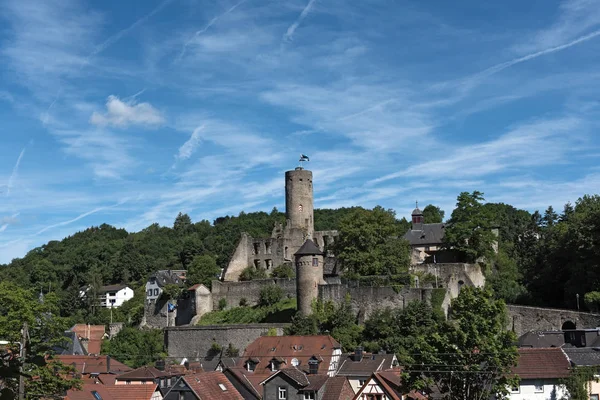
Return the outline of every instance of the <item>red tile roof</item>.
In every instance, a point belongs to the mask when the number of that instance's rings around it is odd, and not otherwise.
[[[323,362],[319,362],[318,374],[326,374],[328,370],[334,350],[340,349],[340,344],[330,336],[326,335],[321,335],[317,336],[263,336],[258,338],[248,346],[238,361],[238,367],[244,367],[247,360],[254,359],[259,362],[255,369],[255,373],[260,374],[270,374],[270,363],[273,358],[280,358],[286,361],[280,368],[291,367],[294,358],[299,362],[298,368],[302,370],[308,370],[308,361],[313,355]]]
[[[237,380],[251,392],[257,395],[258,399],[263,396],[263,392],[264,386],[259,384],[268,378],[272,374],[257,374],[246,371],[244,368],[238,367],[227,368],[224,372],[229,373],[234,376]]]
[[[346,377],[337,376],[335,377],[331,377],[327,380],[324,394],[323,395],[322,400],[350,400],[354,398],[354,393],[352,388]]]
[[[63,364],[70,365],[74,365],[77,371],[82,374],[101,373],[105,374],[108,373],[119,374],[133,370],[131,368],[108,356],[94,356],[72,355],[57,355],[53,358],[60,360]]]
[[[222,372],[216,371],[204,372],[195,374],[185,375],[183,378],[190,388],[200,400],[243,400],[242,396]]]
[[[117,377],[117,381],[146,381],[156,379],[154,378],[167,377],[180,376],[185,374],[183,371],[180,373],[174,370],[166,371],[162,371],[152,366],[145,366],[122,374]]]
[[[157,389],[157,384],[133,385],[125,385],[107,386],[99,384],[84,384],[81,390],[68,390],[65,400],[97,400],[93,393],[96,392],[101,396],[102,400],[150,400]]]
[[[88,354],[92,355],[96,355],[100,354],[102,341],[104,337],[105,333],[105,325],[96,325],[76,324],[69,330],[76,333],[79,338],[87,341],[87,350]]]
[[[568,377],[570,373],[570,364],[564,352],[559,348],[520,348],[518,351],[519,355],[517,365],[511,370],[522,379],[541,379],[564,378]]]

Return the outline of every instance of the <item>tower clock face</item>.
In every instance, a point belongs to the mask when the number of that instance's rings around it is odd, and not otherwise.
[[[303,207],[302,204],[299,204],[298,207],[298,211],[303,211]]]

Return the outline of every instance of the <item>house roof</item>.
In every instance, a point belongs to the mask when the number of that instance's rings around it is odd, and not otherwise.
[[[294,254],[295,256],[312,255],[322,255],[324,254],[319,248],[311,239],[307,239],[297,252]]]
[[[520,348],[518,351],[518,359],[517,364],[511,371],[522,379],[542,379],[565,378],[569,376],[570,370],[570,364],[563,350],[559,348]]]
[[[128,286],[124,284],[118,284],[116,285],[111,285],[103,286],[99,288],[99,293],[104,293],[108,292],[117,291],[121,290],[125,288],[128,288]]]
[[[81,390],[72,389],[68,391],[65,400],[97,400],[97,397],[92,393],[96,392],[104,400],[150,400],[157,388],[157,384],[137,385],[106,385],[90,383],[82,385]]]
[[[337,275],[338,273],[337,269],[338,265],[337,263],[337,259],[338,258],[330,256],[332,257],[325,257],[324,260],[323,274],[326,275]]]
[[[392,370],[387,370],[373,373],[370,379],[366,381],[362,388],[360,389],[355,398],[359,398],[359,394],[368,386],[371,380],[374,380],[377,384],[385,393],[390,400],[402,400],[402,392],[400,388],[400,383],[401,369],[394,369]]]
[[[418,207],[414,209],[411,214],[412,216],[423,215],[423,213]]]
[[[594,347],[585,347],[583,348],[567,348],[563,349],[566,355],[570,362],[574,366],[600,366],[600,348]]]
[[[303,388],[303,390],[308,391],[319,391],[326,383],[330,377],[327,375],[322,374],[320,375],[307,375],[307,376],[309,383],[306,387]]]
[[[255,368],[255,373],[266,375],[271,373],[270,366],[271,360],[275,357],[280,357],[285,360],[285,366],[292,366],[294,358],[298,363],[298,368],[303,371],[308,371],[308,361],[314,356],[320,361],[317,373],[322,374],[327,373],[331,359],[335,350],[340,348],[340,344],[330,336],[326,335],[317,335],[313,336],[263,336],[256,339],[255,341],[248,345],[237,365],[242,368],[248,359],[254,359],[259,361]]]
[[[355,354],[351,353],[342,358],[340,366],[336,375],[343,376],[369,377],[375,372],[392,368],[393,366],[394,354],[374,354],[364,353],[361,360],[355,359]]]
[[[327,380],[325,390],[323,396],[321,400],[350,400],[354,397],[354,393],[352,388],[349,383],[346,377],[338,376],[334,376],[336,377],[331,377]]]
[[[186,375],[182,378],[199,399],[204,400],[243,400],[242,396],[222,372],[214,371]]]
[[[150,276],[151,279],[155,278],[157,283],[159,287],[163,287],[170,284],[174,284],[183,287],[185,283],[185,279],[187,271],[185,270],[159,270]]]
[[[97,325],[77,324],[70,328],[70,331],[75,332],[80,339],[87,340],[87,354],[97,355],[100,354],[102,341],[105,335],[105,325]]]
[[[531,331],[521,335],[518,339],[518,346],[521,347],[547,348],[554,347],[562,347],[565,343],[564,336],[564,332],[560,331]]]
[[[293,367],[284,368],[269,376],[260,384],[263,385],[270,380],[276,376],[281,375],[285,375],[291,379],[298,384],[298,386],[303,388],[309,385],[310,383],[306,374],[298,369],[297,367],[291,366]]]
[[[440,244],[443,242],[445,227],[445,223],[435,223],[431,224],[422,224],[422,229],[418,230],[409,229],[402,238],[406,239],[412,246],[425,245],[435,245]]]
[[[252,373],[248,373],[245,369],[238,367],[231,367],[226,369],[222,372],[230,379],[235,379],[250,392],[254,394],[257,398],[261,398],[263,395],[263,386],[259,384],[269,376],[256,375]]]
[[[74,332],[69,330],[62,333],[65,340],[53,347],[54,354],[63,355],[86,355],[88,354],[84,347],[79,339],[78,335]]]
[[[169,377],[183,375],[178,373],[173,373],[173,371],[162,371],[152,366],[144,366],[139,368],[138,368],[122,374],[117,377],[117,381],[133,381],[152,380],[161,377]]]
[[[57,355],[53,357],[59,360],[66,365],[74,365],[75,369],[81,374],[87,374],[96,373],[105,374],[109,373],[114,374],[119,374],[133,370],[131,368],[108,356],[95,356],[73,355]]]

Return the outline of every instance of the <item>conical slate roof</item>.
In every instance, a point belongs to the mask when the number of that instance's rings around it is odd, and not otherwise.
[[[301,247],[295,254],[295,256],[312,255],[323,255],[323,253],[319,248],[312,240],[308,239],[307,239]]]

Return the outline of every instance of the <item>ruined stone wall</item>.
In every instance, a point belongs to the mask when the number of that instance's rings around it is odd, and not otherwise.
[[[410,266],[410,272],[416,274],[430,274],[438,277],[438,285],[448,288],[452,298],[457,297],[461,286],[465,285],[477,287],[483,287],[485,284],[485,277],[481,268],[478,264],[456,263],[442,263],[437,264],[419,264]]]
[[[245,233],[242,233],[240,240],[237,245],[236,249],[223,273],[223,279],[226,281],[237,281],[241,273],[245,268],[249,266],[248,262],[249,252],[251,237]]]
[[[594,328],[600,326],[600,314],[596,314],[580,312],[568,310],[534,307],[515,305],[507,305],[508,317],[507,328],[514,331],[519,336],[530,331],[541,331],[560,330],[565,322],[569,321],[574,323],[577,329]]]
[[[353,311],[359,318],[359,322],[364,322],[375,310],[389,307],[392,308],[404,308],[410,301],[423,301],[430,302],[433,289],[404,288],[398,291],[391,287],[362,286],[352,287],[346,284],[340,284],[338,285],[323,285],[319,286],[319,299],[323,301],[332,301],[339,304],[345,300],[347,294],[350,296],[351,306]],[[442,303],[443,308],[446,302]]]
[[[217,310],[221,299],[227,300],[227,308],[235,307],[239,306],[240,300],[245,297],[248,305],[254,305],[258,303],[260,291],[263,287],[274,284],[280,286],[284,292],[284,296],[292,298],[296,298],[296,281],[294,278],[288,279],[275,278],[271,279],[265,279],[240,282],[228,282],[212,281],[212,299],[213,309]]]
[[[248,345],[261,336],[267,335],[270,329],[274,329],[278,337],[282,336],[284,328],[289,324],[241,324],[239,325],[220,325],[204,326],[172,327],[165,329],[165,343],[169,357],[181,358],[185,357],[192,361],[197,358],[202,359],[208,355],[213,343],[216,343],[225,349],[230,343],[242,353]]]

